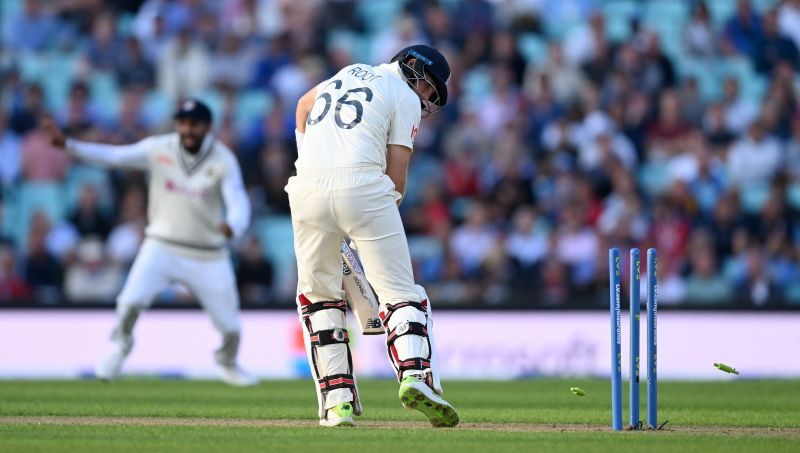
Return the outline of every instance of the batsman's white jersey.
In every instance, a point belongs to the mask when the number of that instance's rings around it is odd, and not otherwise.
[[[148,307],[159,292],[172,283],[182,283],[190,290],[210,316],[216,328],[223,337],[223,343],[216,355],[217,362],[224,367],[234,367],[240,336],[239,300],[234,273],[226,245],[226,237],[218,230],[222,224],[227,224],[237,237],[249,226],[251,210],[236,157],[227,147],[209,134],[205,138],[198,153],[193,155],[183,149],[177,132],[150,137],[131,145],[117,146],[68,140],[66,147],[69,153],[85,161],[103,166],[133,168],[149,173],[148,220],[145,241],[136,258],[124,287],[117,299],[117,324],[112,335],[112,352],[110,356],[117,369],[133,345],[133,327],[140,311]]]
[[[421,117],[420,101],[402,77],[398,62],[376,66],[357,64],[343,68],[336,75],[317,86],[317,100],[309,116],[303,147],[295,164],[298,169],[307,168],[334,168],[375,166],[384,172],[386,168],[386,144],[396,144],[412,148]]]

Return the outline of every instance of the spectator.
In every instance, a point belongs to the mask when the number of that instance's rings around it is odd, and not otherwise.
[[[423,19],[422,28],[428,42],[435,43],[443,42],[449,40],[453,34],[453,21],[448,11],[438,2],[428,2],[423,2]]]
[[[723,86],[723,96],[722,101],[727,129],[737,134],[741,134],[745,132],[750,124],[755,120],[758,115],[758,108],[752,103],[740,96],[740,87],[739,80],[733,77],[729,77],[725,79]]]
[[[703,127],[706,138],[712,146],[726,148],[737,136],[730,130],[726,122],[725,108],[722,103],[712,103],[706,110],[703,120]]]
[[[23,138],[21,147],[22,157],[22,175],[25,180],[39,182],[60,182],[64,180],[69,163],[69,159],[66,154],[51,145],[49,137],[45,135],[41,129],[37,126],[37,128],[27,133]]]
[[[98,116],[96,111],[91,104],[91,95],[89,86],[85,81],[77,80],[71,85],[67,102],[62,111],[58,113],[57,118],[59,123],[64,125],[65,129],[72,135],[82,135],[88,131],[97,120]]]
[[[722,161],[712,154],[708,148],[704,137],[700,136],[695,138],[693,153],[696,164],[696,173],[687,179],[690,191],[695,195],[700,210],[704,216],[709,216],[725,192],[727,188],[724,177],[724,165]]]
[[[92,184],[86,184],[81,188],[75,211],[71,216],[69,220],[76,228],[81,237],[96,236],[105,241],[111,231],[112,222],[108,214],[102,210],[99,204],[99,199],[97,190]]]
[[[263,305],[272,302],[273,268],[270,262],[266,260],[262,251],[262,243],[254,236],[250,236],[244,240],[239,253],[239,265],[236,274],[239,291],[242,303],[250,305]]]
[[[24,0],[22,11],[16,17],[4,22],[3,40],[8,49],[12,49],[16,52],[42,52],[58,41],[58,37],[62,26],[50,11],[46,9],[44,0]]]
[[[448,156],[443,164],[442,175],[445,193],[448,198],[471,197],[477,196],[479,192],[478,165],[476,154],[478,151],[470,147],[451,151],[452,155]]]
[[[662,264],[659,270],[663,269],[666,274],[679,271],[683,265],[688,249],[688,241],[692,226],[684,216],[675,200],[664,197],[655,200],[652,213],[652,218],[647,243],[653,244],[658,251],[660,257],[666,257],[666,261],[674,268],[667,268]]]
[[[137,187],[132,187],[125,192],[122,198],[120,210],[120,221],[110,232],[107,244],[107,253],[112,262],[119,264],[126,268],[132,263],[144,238],[144,230],[146,225],[145,198],[143,190]]]
[[[703,119],[703,115],[706,110],[706,106],[700,94],[698,80],[694,77],[685,77],[679,93],[679,103],[681,106],[681,116],[693,127],[700,127]]]
[[[54,304],[59,302],[61,298],[61,289],[63,270],[61,265],[54,255],[49,252],[46,246],[46,238],[50,227],[46,223],[34,221],[28,234],[27,243],[27,260],[25,268],[25,281],[33,288],[33,296],[38,303],[49,304]]]
[[[721,276],[718,270],[713,248],[707,246],[703,246],[698,248],[693,248],[690,253],[690,258],[692,270],[687,279],[685,298],[693,303],[704,304],[729,304],[733,295],[733,289],[729,283]]]
[[[683,43],[685,51],[690,55],[702,58],[710,58],[716,56],[718,52],[718,37],[711,21],[710,13],[705,3],[701,1],[695,3],[692,11],[692,15],[689,22],[685,28],[683,34]]]
[[[426,41],[420,29],[417,19],[410,15],[405,14],[396,19],[394,27],[388,27],[377,36],[372,43],[370,55],[370,61],[379,62],[389,61],[393,57],[397,50],[416,44],[425,44]]]
[[[158,57],[157,70],[158,86],[161,91],[173,99],[178,100],[195,93],[201,92],[209,86],[209,70],[211,58],[207,50],[202,43],[192,36],[191,30],[188,25],[182,27],[176,36],[165,43]]]
[[[604,113],[597,111],[587,116],[583,123],[583,131],[584,137],[580,146],[578,159],[580,166],[583,170],[591,173],[601,170],[601,168],[614,162],[619,162],[631,170],[636,164],[636,152],[629,140],[617,131],[613,120]]]
[[[663,91],[660,97],[658,119],[647,128],[646,143],[648,158],[657,160],[672,156],[685,150],[691,130],[691,126],[682,119],[680,100],[676,93],[669,91]]]
[[[611,175],[612,191],[605,199],[596,223],[596,227],[599,232],[614,237],[624,238],[634,243],[642,241],[647,233],[648,224],[643,208],[643,203],[636,190],[636,184],[634,178],[620,166],[616,166]]]
[[[488,187],[489,199],[498,218],[504,221],[509,221],[517,207],[532,204],[533,200],[531,189],[534,166],[529,157],[525,155],[523,148],[512,132],[507,132],[499,141],[492,160],[484,167],[483,184]]]
[[[285,184],[292,172],[293,159],[289,159],[289,154],[284,143],[279,141],[272,141],[263,148],[261,155],[261,188],[263,192],[265,205],[270,208],[273,213],[289,214],[289,202],[287,194],[284,188]]]
[[[430,236],[434,236],[436,231],[449,227],[451,221],[449,207],[444,199],[441,187],[439,183],[435,181],[425,181],[422,188],[421,199],[419,205],[411,209],[405,216],[406,220],[405,224],[407,229],[414,232]]]
[[[0,110],[0,188],[5,189],[12,187],[18,181],[21,171],[21,157],[20,140],[18,136],[10,129],[7,126],[5,113]]]
[[[534,288],[538,286],[540,265],[547,258],[550,251],[549,228],[543,220],[539,218],[534,208],[523,205],[514,213],[513,222],[513,229],[505,241],[505,250],[511,260],[512,270],[511,285]]]
[[[736,293],[742,296],[747,304],[752,306],[761,307],[776,301],[780,293],[776,287],[772,277],[769,275],[766,260],[763,252],[757,245],[752,245],[746,249],[743,255],[738,258],[740,261],[739,265],[740,272],[736,277]]]
[[[570,283],[578,287],[585,289],[590,286],[596,276],[597,269],[595,267],[599,250],[599,242],[597,234],[588,224],[584,207],[576,204],[571,204],[564,208],[556,228],[554,250],[556,258],[570,267]]]
[[[500,63],[507,67],[511,72],[512,80],[513,85],[518,87],[522,85],[526,66],[526,62],[519,50],[514,36],[509,32],[500,30],[494,33],[491,38],[492,40],[491,44],[492,48],[491,52],[492,58],[495,64]]]
[[[22,102],[13,106],[8,120],[10,129],[19,135],[23,136],[32,130],[35,129],[39,118],[46,114],[44,102],[44,94],[41,86],[35,83],[31,83],[25,87]]]
[[[88,43],[86,52],[93,71],[112,71],[114,68],[122,50],[122,44],[116,32],[116,23],[114,15],[107,11],[98,15],[94,20],[92,30],[92,34]]]
[[[538,91],[542,89],[541,83],[546,81],[551,89],[556,102],[566,105],[577,100],[579,93],[583,92],[587,82],[578,68],[567,63],[564,58],[561,45],[557,42],[551,42],[548,47],[548,57],[543,64],[528,64],[526,71],[524,90],[530,99],[536,99]]]
[[[800,0],[784,0],[779,7],[778,12],[778,27],[780,34],[791,39],[796,47],[800,50]]]
[[[83,240],[78,246],[76,252],[76,261],[67,266],[64,287],[65,296],[69,301],[77,303],[111,303],[119,291],[123,281],[123,274],[120,268],[112,262],[108,260],[104,252],[102,240],[92,237]]]
[[[800,111],[792,118],[792,134],[788,143],[786,157],[783,164],[790,177],[796,181],[800,181]]]
[[[251,56],[246,53],[241,41],[235,34],[228,34],[222,37],[219,48],[212,57],[215,63],[210,69],[210,75],[211,83],[219,88],[239,89],[245,86],[248,82],[253,70],[253,62]]]
[[[796,71],[800,70],[800,55],[796,46],[790,39],[781,35],[779,31],[777,12],[776,10],[770,10],[764,15],[763,24],[763,35],[754,43],[752,57],[755,69],[760,72],[768,74],[772,72],[774,67],[780,62],[787,62]]]
[[[658,301],[659,305],[679,305],[688,301],[687,296],[687,278],[681,275],[681,269],[677,266],[672,265],[666,257],[659,255],[658,260]],[[647,296],[644,292],[641,296],[642,300]],[[644,284],[640,289],[645,290]],[[641,272],[646,272],[643,268]]]
[[[294,105],[295,100],[297,99],[310,88],[323,80],[324,66],[321,60],[316,57],[306,57],[295,63],[285,65],[276,71],[271,81],[271,87],[274,93],[278,95],[283,103]]]
[[[749,127],[747,135],[735,142],[729,152],[727,160],[727,170],[731,185],[744,187],[754,184],[768,184],[778,171],[783,159],[780,143],[775,138],[768,136],[761,121],[756,121]]]
[[[499,245],[498,236],[489,222],[489,215],[487,207],[483,202],[475,201],[469,207],[465,223],[455,229],[450,240],[450,247],[455,257],[458,261],[462,276],[468,279],[477,279],[482,276],[484,263],[494,249]]]
[[[116,120],[108,124],[107,131],[113,135],[113,142],[118,143],[134,143],[144,138],[147,134],[148,128],[159,124],[149,124],[148,120],[143,113],[142,96],[142,92],[141,88],[130,88],[123,91],[120,98],[120,109]]]
[[[575,65],[581,65],[595,59],[604,53],[605,48],[609,46],[605,33],[605,23],[603,15],[599,13],[595,13],[590,18],[588,24],[577,28],[568,34],[564,42],[564,53],[566,61],[570,64]]]
[[[641,69],[641,89],[649,93],[655,93],[664,88],[673,88],[676,84],[676,73],[670,58],[665,54],[662,48],[659,36],[655,32],[651,32],[646,35],[646,39],[642,50]]]
[[[155,64],[159,59],[171,37],[163,14],[158,10],[160,6],[158,1],[148,1],[143,6],[137,15],[134,25],[134,32],[146,58],[151,64]]]
[[[725,28],[725,35],[736,51],[746,57],[753,55],[756,48],[756,43],[762,39],[763,31],[760,17],[753,8],[749,0],[737,0],[736,15],[728,21]]]
[[[280,68],[293,62],[293,56],[290,48],[291,44],[288,33],[276,37],[263,47],[262,53],[257,57],[252,76],[251,87],[265,88],[270,87],[272,78]]]
[[[138,40],[132,37],[128,37],[123,42],[121,46],[120,52],[113,61],[113,67],[119,86],[124,89],[134,87],[140,89],[151,89],[155,84],[155,70],[153,64],[147,59],[143,49]]]
[[[19,273],[14,250],[9,244],[0,244],[0,302],[12,302],[29,301],[31,294],[31,289]]]

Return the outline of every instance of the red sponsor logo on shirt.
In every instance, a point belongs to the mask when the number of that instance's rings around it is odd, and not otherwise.
[[[208,188],[191,188],[182,186],[170,179],[166,179],[164,186],[167,192],[171,192],[178,193],[194,198],[201,198],[207,196],[211,194],[211,190]]]
[[[416,135],[418,131],[418,129],[417,127],[412,125],[411,133],[410,136],[413,142],[413,139],[414,141]]]
[[[173,165],[175,161],[170,156],[163,154],[159,154],[157,158],[157,162],[166,165]]]

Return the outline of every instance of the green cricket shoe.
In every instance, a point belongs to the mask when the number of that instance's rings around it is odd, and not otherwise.
[[[459,417],[453,406],[443,399],[430,388],[424,380],[424,377],[420,375],[411,375],[406,377],[401,381],[399,393],[399,397],[404,407],[416,410],[424,414],[434,427],[453,427],[457,425],[459,421]]]
[[[326,417],[319,421],[320,426],[334,427],[337,426],[355,426],[353,418],[353,404],[350,402],[344,402],[326,411]]]

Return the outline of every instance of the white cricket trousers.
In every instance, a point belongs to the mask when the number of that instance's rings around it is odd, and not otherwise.
[[[290,178],[286,188],[289,197],[294,234],[294,241],[298,270],[298,291],[312,302],[343,300],[345,296],[342,286],[342,267],[340,249],[343,238],[348,236],[355,244],[364,266],[367,279],[377,294],[381,304],[391,304],[410,301],[419,302],[419,295],[416,291],[407,239],[396,202],[401,197],[390,178],[378,166],[328,169],[298,169],[298,175]]]
[[[382,306],[403,302],[420,302],[413,278],[410,255],[402,222],[396,203],[400,196],[390,178],[378,167],[333,169],[298,169],[298,175],[290,178],[286,188],[290,203],[298,270],[298,307],[304,326],[304,338],[311,368],[317,380],[338,375],[352,376],[355,386],[355,376],[350,361],[349,345],[339,343],[312,348],[310,337],[313,332],[345,328],[344,312],[334,309],[322,309],[306,317],[302,313],[303,298],[312,303],[344,300],[342,264],[340,250],[343,238],[347,236],[355,243],[364,266],[367,279],[373,287]],[[323,393],[318,386],[319,416],[324,419],[327,410],[341,403],[350,401],[354,403],[356,414],[361,412],[359,397],[349,388],[335,388]],[[403,319],[402,315],[394,318]]]
[[[173,283],[182,283],[188,288],[209,315],[215,327],[223,337],[223,344],[216,354],[217,363],[226,367],[235,364],[240,332],[239,300],[233,268],[227,253],[208,259],[194,258],[174,251],[173,246],[168,246],[154,239],[147,238],[144,242],[134,262],[126,282],[117,299],[117,321],[112,338],[114,345],[127,355],[133,343],[132,330],[139,313],[150,306],[158,293]]]

